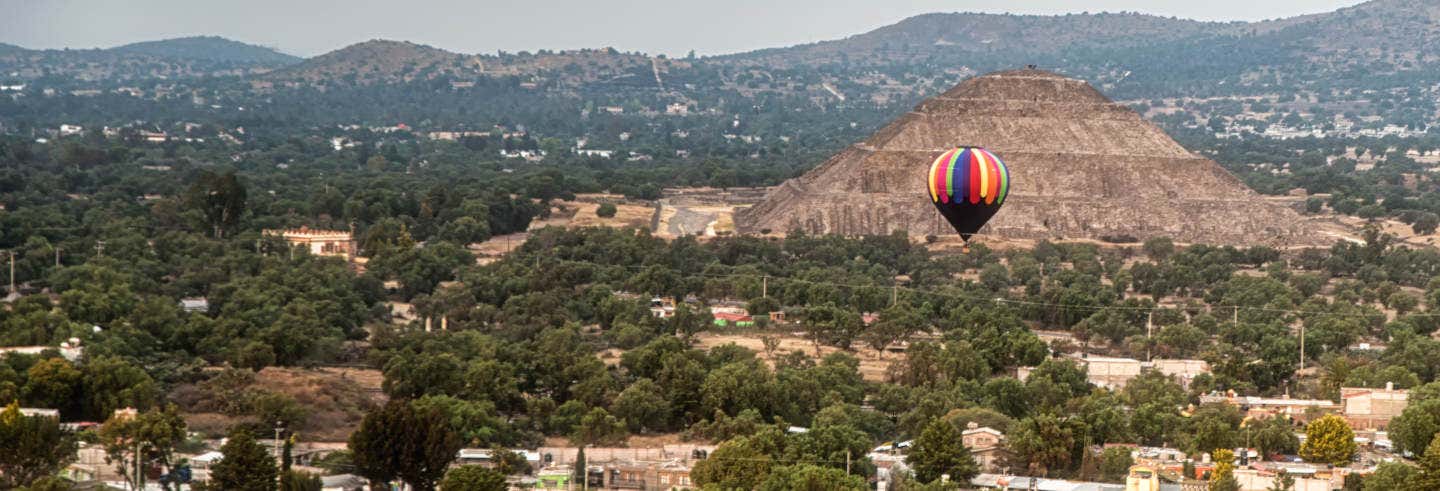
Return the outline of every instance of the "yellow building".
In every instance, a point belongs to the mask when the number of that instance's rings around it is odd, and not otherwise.
[[[325,230],[317,230],[302,226],[297,229],[267,230],[263,233],[268,236],[281,238],[291,247],[300,247],[306,249],[311,255],[341,257],[348,261],[354,258],[357,247],[350,231]]]

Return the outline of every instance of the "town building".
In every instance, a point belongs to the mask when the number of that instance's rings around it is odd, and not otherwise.
[[[739,327],[753,327],[755,324],[753,318],[747,314],[728,312],[720,312],[712,314],[714,325],[722,327],[730,326]]]
[[[297,229],[267,230],[263,233],[268,236],[281,238],[291,247],[300,247],[317,256],[341,257],[348,261],[354,258],[357,247],[351,232],[334,230],[317,230],[302,226]]]
[[[1141,362],[1135,359],[1090,356],[1075,360],[1087,369],[1088,379],[1091,384],[1111,390],[1120,390],[1132,379],[1140,375],[1142,368]]]
[[[968,422],[966,428],[962,433],[962,441],[980,468],[982,472],[995,472],[999,470],[1004,459],[1005,449],[1003,445],[1005,435],[998,430],[988,427],[981,427],[977,422]]]
[[[1199,375],[1210,373],[1210,366],[1205,360],[1179,359],[1155,359],[1146,364],[1148,368],[1172,377],[1183,388],[1188,390],[1192,381]]]
[[[182,298],[179,303],[183,311],[189,313],[205,313],[209,311],[210,305],[207,298],[203,297],[196,297],[192,298]]]
[[[1352,428],[1364,430],[1385,430],[1390,420],[1402,413],[1408,404],[1408,390],[1394,388],[1393,383],[1387,383],[1384,389],[1360,388],[1341,388],[1340,394],[1343,406],[1343,414]]]
[[[1336,413],[1340,411],[1341,405],[1333,401],[1327,400],[1293,399],[1288,397],[1270,398],[1251,396],[1237,396],[1233,390],[1222,393],[1217,391],[1209,394],[1201,395],[1199,399],[1202,404],[1221,403],[1237,406],[1245,413],[1247,418],[1262,419],[1277,416],[1286,416],[1302,424],[1319,415]]]

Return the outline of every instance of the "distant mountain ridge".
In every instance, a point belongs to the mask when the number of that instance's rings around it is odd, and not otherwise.
[[[85,80],[155,76],[240,75],[293,84],[388,84],[441,78],[514,77],[571,89],[584,85],[663,88],[668,84],[725,84],[739,90],[817,90],[824,77],[839,84],[874,70],[945,85],[981,73],[1033,65],[1087,81],[1120,100],[1185,95],[1199,97],[1261,94],[1285,88],[1376,89],[1440,81],[1440,2],[1433,0],[1374,0],[1336,11],[1261,22],[1207,22],[1135,13],[1091,13],[1048,16],[968,13],[935,13],[921,15],[844,39],[685,60],[621,53],[611,49],[488,55],[457,53],[408,41],[370,40],[303,60],[271,49],[216,37],[193,37],[133,44],[105,50],[29,50],[0,46],[0,73],[21,78],[63,74]],[[908,83],[912,96],[924,91]]]
[[[160,77],[170,78],[248,75],[300,62],[300,58],[269,48],[213,36],[198,36],[136,43],[105,49],[32,49],[0,43],[0,75],[7,78],[30,79],[48,76],[62,77],[82,81],[147,79]]]
[[[466,60],[468,56],[417,43],[378,39],[374,39],[345,47],[307,59],[302,62],[268,74],[267,78],[278,79],[301,80],[312,82],[337,81],[342,80],[357,83],[379,83],[396,82],[445,73],[453,73],[467,68]]]
[[[244,43],[217,36],[194,36],[154,41],[139,42],[107,49],[115,52],[141,54],[165,58],[193,59],[253,64],[284,65],[300,62],[303,58],[283,53],[273,48]]]

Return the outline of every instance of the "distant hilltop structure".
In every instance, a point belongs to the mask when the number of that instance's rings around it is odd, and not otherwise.
[[[1164,236],[1180,242],[1226,245],[1320,245],[1323,239],[1308,233],[1306,224],[1295,210],[1268,202],[1214,162],[1191,153],[1132,110],[1110,100],[1083,81],[1032,68],[978,76],[920,104],[867,139],[842,150],[820,166],[775,188],[762,203],[735,214],[736,229],[743,233],[782,233],[793,230],[848,235],[879,235],[903,229],[913,235],[953,236],[954,232],[930,203],[924,183],[925,170],[940,153],[961,145],[983,146],[1006,161],[1014,182],[1004,207],[980,234],[1020,239],[1088,239],[1129,242]]]
[[[265,230],[264,235],[283,239],[291,247],[303,247],[313,255],[324,256],[340,257],[348,261],[354,259],[357,247],[352,232],[340,230],[317,230],[303,226],[296,229],[287,229]]]

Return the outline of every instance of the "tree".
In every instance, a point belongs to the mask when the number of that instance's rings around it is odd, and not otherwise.
[[[56,418],[37,416],[26,416],[20,413],[18,403],[12,402],[0,414],[0,442],[6,442],[0,445],[0,488],[9,489],[30,484],[43,477],[53,475],[70,463],[75,457],[77,443],[74,437],[61,429]]]
[[[1156,261],[1163,261],[1171,255],[1175,253],[1175,244],[1170,238],[1164,237],[1153,237],[1145,241],[1142,247],[1148,257]]]
[[[844,470],[832,467],[824,467],[808,464],[798,464],[798,465],[778,467],[773,469],[759,487],[760,491],[862,491],[870,489],[862,476],[847,474]]]
[[[596,211],[596,216],[604,218],[611,218],[615,216],[618,210],[615,204],[609,202],[600,204]]]
[[[1073,460],[1072,450],[1075,446],[1074,433],[1060,417],[1047,414],[1022,419],[1017,425],[1017,429],[1009,439],[1009,446],[1020,460],[1028,465],[1031,473],[1046,475],[1053,469],[1057,470],[1067,468]]]
[[[1209,491],[1239,491],[1240,487],[1238,482],[1234,475],[1234,465],[1235,457],[1233,451],[1228,449],[1217,449],[1212,452],[1215,464],[1215,468],[1212,472],[1209,484]]]
[[[1440,225],[1440,216],[1432,212],[1423,212],[1418,215],[1412,225],[1412,231],[1417,234],[1422,235],[1427,235],[1435,232]]]
[[[291,470],[285,470],[280,476],[280,482],[279,491],[321,491],[323,487],[323,482],[320,476],[309,473]]]
[[[1254,428],[1247,427],[1251,433],[1251,440],[1263,458],[1278,454],[1293,454],[1299,450],[1300,442],[1294,431],[1294,428],[1288,418],[1279,416],[1259,421]]]
[[[170,468],[175,446],[184,441],[187,427],[176,406],[172,404],[162,409],[154,409],[132,416],[121,414],[114,415],[101,426],[99,438],[107,453],[107,462],[115,464],[121,475],[138,486],[144,482],[144,475],[134,473],[137,468]]]
[[[236,428],[229,433],[227,442],[221,447],[222,459],[214,465],[211,471],[211,478],[214,484],[225,490],[250,491],[269,491],[275,489],[278,471],[274,460],[256,440],[250,432]]]
[[[1271,486],[1266,491],[1294,491],[1295,481],[1294,477],[1289,475],[1287,471],[1283,469],[1275,476]]]
[[[573,481],[582,483],[582,487],[588,486],[588,462],[585,455],[585,446],[581,445],[577,452],[576,458],[573,464],[572,476],[571,477]]]
[[[398,478],[423,491],[432,490],[462,445],[461,439],[453,430],[440,409],[432,407],[418,410],[406,401],[394,400],[366,415],[357,431],[350,436],[349,447],[354,454],[354,464],[358,474],[371,480],[376,487]]]
[[[465,465],[453,469],[449,471],[439,485],[440,491],[505,491],[508,487],[505,481],[505,475],[498,471],[475,465]]]
[[[773,464],[771,457],[750,444],[750,437],[739,437],[721,443],[709,457],[696,463],[693,468],[691,475],[696,485],[703,487],[713,485],[720,489],[754,489],[766,480]]]
[[[1116,446],[1105,449],[1101,455],[1099,468],[1102,478],[1106,482],[1112,482],[1123,483],[1125,480],[1130,468],[1133,464],[1133,458],[1129,447]]]
[[[907,458],[907,462],[914,468],[917,479],[923,482],[932,482],[938,480],[943,475],[949,475],[951,480],[963,482],[967,482],[979,473],[979,468],[967,448],[963,445],[961,432],[952,424],[941,418],[934,418],[924,429],[916,440]]]
[[[592,409],[583,416],[572,437],[573,442],[581,446],[596,444],[615,445],[622,443],[628,434],[624,423],[603,408],[596,407]]]
[[[617,396],[612,406],[616,416],[624,420],[630,430],[637,433],[654,430],[664,430],[669,427],[670,412],[671,408],[662,388],[648,378],[642,378],[633,383]]]
[[[1440,489],[1440,437],[1436,437],[1427,447],[1424,453],[1418,460],[1419,474],[1409,486],[1408,490],[1420,491]]]
[[[1440,432],[1440,399],[1426,399],[1417,394],[1412,396],[1411,400],[1401,415],[1393,419],[1390,426],[1390,435],[1396,446],[1397,453],[1407,451],[1418,454],[1428,447],[1429,442]]]
[[[1306,440],[1300,445],[1300,456],[1309,462],[1326,463],[1339,466],[1348,464],[1357,450],[1357,446],[1354,441],[1354,433],[1342,417],[1334,415],[1326,415],[1310,423],[1306,429]]]
[[[1362,485],[1363,491],[1383,491],[1406,490],[1408,485],[1416,481],[1419,476],[1418,470],[1409,464],[1398,462],[1383,462],[1378,465],[1374,473],[1364,478]],[[1350,481],[1347,477],[1347,486]]]
[[[232,231],[237,227],[246,207],[247,193],[246,189],[233,171],[220,176],[208,170],[203,172],[187,192],[186,201],[189,206],[202,212],[208,225],[213,231],[214,237],[222,239],[226,231]]]

